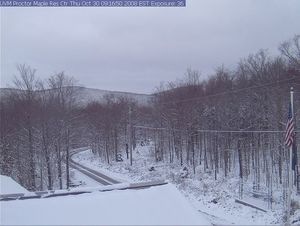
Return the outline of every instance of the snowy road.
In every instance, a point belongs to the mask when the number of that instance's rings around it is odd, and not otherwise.
[[[76,162],[72,159],[72,156],[80,152],[88,150],[88,148],[85,149],[83,148],[79,149],[75,149],[70,152],[70,167],[71,167],[77,170],[88,177],[94,180],[103,185],[109,185],[116,184],[120,183],[120,182],[116,180],[105,175],[104,174],[89,168],[80,164]]]

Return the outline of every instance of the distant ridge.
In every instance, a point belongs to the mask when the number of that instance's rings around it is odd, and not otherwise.
[[[140,105],[147,105],[149,104],[152,97],[152,95],[146,94],[132,93],[128,92],[114,91],[102,90],[93,88],[77,87],[75,87],[79,89],[76,91],[78,96],[79,102],[84,103],[89,103],[93,101],[105,102],[105,96],[113,95],[116,98],[123,97],[134,100],[135,101]]]
[[[92,102],[97,101],[101,103],[105,103],[105,97],[111,95],[115,97],[116,99],[122,97],[130,99],[135,101],[140,105],[149,105],[153,95],[147,94],[133,93],[129,92],[115,91],[104,90],[93,88],[89,88],[78,86],[73,86],[76,91],[77,99],[79,104],[85,105]],[[12,93],[20,91],[20,90],[13,88],[0,88],[0,98],[1,98]]]

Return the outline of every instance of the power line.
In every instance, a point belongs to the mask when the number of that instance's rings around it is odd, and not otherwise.
[[[275,130],[194,130],[194,132],[198,132],[215,133],[285,133],[285,131]],[[178,131],[182,131],[187,132],[184,130],[176,129],[172,129],[160,127],[156,127],[138,126],[134,126],[132,127],[141,129],[158,130],[164,130],[171,131],[169,130]],[[294,131],[296,132],[300,132],[300,131]]]
[[[209,98],[218,96],[222,95],[226,95],[234,93],[239,93],[239,92],[251,89],[254,89],[261,88],[274,85],[279,86],[277,85],[282,85],[282,83],[286,83],[290,81],[295,80],[295,78],[291,78],[287,79],[281,80],[274,82],[261,85],[248,87],[235,90],[227,91],[215,94],[207,95],[206,96],[190,98],[181,100],[177,100],[165,102],[161,102],[160,104],[164,105],[174,103],[180,103],[192,101],[196,101]]]

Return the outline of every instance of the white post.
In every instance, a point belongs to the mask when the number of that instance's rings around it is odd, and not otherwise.
[[[293,179],[292,175],[293,175],[292,165],[293,149],[293,145],[291,145],[291,147],[289,149],[289,161],[289,185],[287,205],[288,205],[287,210],[287,225],[291,225],[292,224],[290,219],[291,205],[291,199],[293,183]],[[290,94],[291,108],[291,112],[293,120],[294,120],[294,112],[293,99],[294,94],[293,87],[291,87]]]

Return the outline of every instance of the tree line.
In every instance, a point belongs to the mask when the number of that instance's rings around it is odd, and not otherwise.
[[[68,161],[71,149],[79,147],[89,146],[94,153],[109,164],[118,160],[120,154],[127,158],[125,152],[134,149],[139,141],[149,140],[154,144],[153,161],[161,161],[172,164],[186,165],[195,171],[199,165],[205,172],[212,172],[216,180],[221,175],[227,176],[233,172],[238,172],[238,176],[243,180],[252,180],[256,190],[265,185],[269,188],[275,184],[284,185],[286,169],[285,164],[288,157],[283,140],[287,114],[290,87],[294,86],[295,92],[296,125],[299,118],[299,102],[300,50],[299,45],[300,35],[279,45],[280,55],[271,57],[265,49],[240,60],[234,69],[229,69],[224,66],[219,67],[214,74],[205,79],[201,77],[201,73],[188,68],[184,79],[166,84],[158,88],[148,106],[140,106],[134,100],[107,95],[104,101],[94,101],[85,105],[79,104],[75,79],[62,73],[56,74],[43,81],[38,78],[34,69],[26,65],[18,65],[19,76],[14,79],[14,89],[1,96],[0,105],[1,132],[0,155],[0,173],[11,176],[29,190],[39,190],[65,188],[69,186],[70,179]],[[254,131],[267,131],[258,133]]]
[[[215,179],[233,174],[240,178],[241,182],[240,195],[243,195],[243,182],[253,183],[253,190],[259,190],[263,189],[269,193],[273,192],[273,186],[280,187],[284,193],[287,182],[287,169],[286,164],[289,158],[287,149],[284,144],[284,134],[289,106],[290,88],[294,87],[295,93],[294,103],[296,128],[299,120],[300,58],[300,35],[279,45],[280,56],[270,56],[265,49],[240,60],[234,69],[229,69],[224,66],[219,67],[212,76],[207,79],[201,79],[201,74],[197,71],[189,69],[184,80],[169,83],[159,88],[155,95],[153,106],[153,122],[145,127],[137,127],[141,130],[149,130],[151,139],[155,141],[155,159],[161,161],[174,162],[191,167],[194,172],[199,165],[204,172],[211,172]],[[295,183],[298,174],[295,174]],[[296,133],[296,139],[300,135]],[[297,146],[295,145],[295,155]]]

